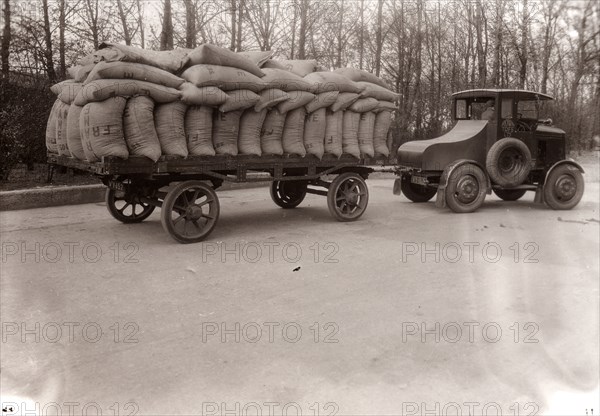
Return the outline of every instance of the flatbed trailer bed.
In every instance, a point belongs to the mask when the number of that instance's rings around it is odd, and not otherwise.
[[[49,153],[47,162],[52,166],[61,166],[89,172],[98,176],[107,187],[106,199],[107,207],[112,216],[123,223],[138,223],[149,217],[156,207],[161,207],[161,221],[164,229],[179,243],[191,243],[201,241],[207,237],[214,228],[219,216],[220,206],[216,191],[224,181],[240,183],[249,182],[271,182],[271,197],[276,204],[285,209],[294,208],[300,204],[308,193],[326,196],[330,213],[337,221],[354,221],[363,215],[368,203],[368,190],[365,181],[376,168],[391,164],[390,159],[383,157],[358,159],[346,153],[339,158],[326,154],[321,160],[311,154],[304,157],[292,155],[265,155],[261,156],[241,155],[191,156],[187,158],[163,156],[156,162],[143,157],[132,157],[125,159],[106,157],[97,162],[89,162]],[[325,180],[324,176],[333,177],[331,181]]]

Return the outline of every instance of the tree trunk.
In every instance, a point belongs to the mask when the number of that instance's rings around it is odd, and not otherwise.
[[[383,44],[382,22],[383,16],[383,6],[384,0],[378,0],[377,24],[376,35],[376,42],[375,65],[375,75],[379,77],[381,70],[381,59]]]
[[[245,0],[239,0],[238,11],[237,25],[236,36],[236,49],[238,52],[242,50],[242,29],[243,17],[243,13],[245,6]]]
[[[127,17],[124,10],[122,2],[122,0],[117,0],[117,3],[118,11],[121,22],[123,33],[123,38],[125,42],[126,45],[131,45],[131,36],[129,30],[129,28],[127,22]]]
[[[9,61],[10,53],[11,31],[11,17],[10,0],[4,0],[3,16],[4,24],[1,43],[0,48],[0,54],[2,65],[1,71],[2,75],[2,79],[8,81],[9,75]]]
[[[500,86],[500,81],[501,77],[500,72],[501,57],[501,53],[503,41],[503,31],[504,5],[504,0],[496,0],[496,13],[495,34],[494,57],[492,73],[492,84],[496,87]]]
[[[306,34],[308,26],[308,21],[307,23],[308,15],[308,9],[309,5],[308,0],[300,0],[300,24],[298,46],[298,59],[306,59]]]
[[[48,0],[42,0],[42,4],[44,21],[44,31],[45,47],[44,56],[46,72],[51,83],[56,81],[56,74],[53,61],[53,52],[52,45],[51,30],[49,18],[49,11]]]
[[[342,60],[343,38],[343,33],[344,11],[344,0],[341,0],[340,5],[340,13],[338,31],[336,62],[336,67],[341,69],[342,65]]]
[[[481,0],[479,0],[475,7],[476,7],[475,25],[476,31],[477,50],[478,72],[478,81],[479,87],[485,87],[487,82],[487,76],[486,55],[483,43],[483,31],[488,29],[486,28],[481,28],[485,20],[485,16]]]
[[[234,51],[235,50],[236,42],[236,30],[237,26],[236,22],[237,16],[237,5],[236,0],[230,0],[231,7],[230,11],[231,25],[231,31],[230,50]]]
[[[163,22],[161,36],[161,43],[160,50],[169,50],[173,49],[173,24],[172,17],[171,0],[164,0],[164,7]]]
[[[360,21],[359,44],[359,69],[363,70],[364,64],[364,0],[360,0]]]
[[[66,0],[60,0],[59,7],[60,8],[59,13],[59,58],[60,70],[59,75],[61,79],[66,79],[66,59],[65,42],[66,20]]]
[[[185,9],[186,17],[186,47],[191,49],[196,47],[196,12],[194,2],[193,0],[184,0]]]
[[[136,0],[137,4],[138,14],[138,23],[140,34],[140,38],[141,48],[144,49],[145,47],[145,37],[144,24],[143,11],[141,3],[141,0]]]
[[[519,58],[521,63],[521,68],[519,74],[519,88],[524,90],[525,86],[527,77],[528,49],[528,32],[529,28],[528,23],[528,0],[523,0],[523,11],[521,27],[521,37]]]

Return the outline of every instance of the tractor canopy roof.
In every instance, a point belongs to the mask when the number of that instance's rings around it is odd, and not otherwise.
[[[537,92],[524,90],[512,89],[474,89],[462,91],[452,94],[452,98],[466,98],[487,97],[494,95],[505,97],[511,97],[520,101],[523,100],[553,100],[553,97],[549,95]]]

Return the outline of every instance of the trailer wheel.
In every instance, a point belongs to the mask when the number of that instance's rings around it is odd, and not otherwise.
[[[284,209],[289,209],[297,207],[304,199],[307,193],[307,183],[304,181],[273,181],[270,190],[271,197],[275,204]]]
[[[436,195],[437,189],[415,184],[411,182],[411,174],[404,174],[401,178],[401,190],[404,195],[411,201],[417,203],[421,203],[426,202],[430,200]]]
[[[551,171],[543,187],[544,197],[548,206],[556,210],[569,210],[576,206],[580,201],[584,192],[584,180],[581,171],[572,165],[564,164],[556,167]]]
[[[177,241],[184,244],[197,242],[201,241],[209,235],[215,226],[219,217],[220,207],[216,193],[212,188],[202,181],[190,180],[179,184],[167,193],[162,205],[161,220],[164,230]]]
[[[494,183],[503,187],[513,187],[522,184],[527,178],[531,169],[532,156],[526,144],[515,138],[504,138],[499,140],[491,146],[486,158],[486,168],[490,177]]]
[[[355,173],[349,172],[337,176],[332,182],[327,193],[327,199],[329,211],[334,218],[339,221],[345,222],[357,220],[365,212],[368,202],[368,189],[365,180],[359,175]]]
[[[139,201],[135,196],[130,197],[124,192],[108,188],[106,192],[105,199],[108,211],[114,218],[123,223],[129,224],[142,222],[152,214],[155,209],[155,206]]]
[[[518,200],[525,195],[526,191],[527,190],[521,189],[493,189],[493,192],[501,199],[505,201],[516,201]]]
[[[471,163],[467,163],[456,168],[450,175],[445,191],[445,197],[448,207],[453,211],[457,213],[468,213],[477,210],[483,203],[485,199],[487,182],[485,174],[482,169],[476,165]]]

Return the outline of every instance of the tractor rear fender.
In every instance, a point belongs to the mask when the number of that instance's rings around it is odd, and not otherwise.
[[[568,158],[570,159],[565,159],[554,163],[546,173],[544,180],[544,184],[546,183],[549,176],[553,170],[559,166],[564,165],[570,165],[574,167],[579,170],[583,174],[585,172],[581,165],[573,160],[574,159]],[[543,184],[540,184],[537,189],[535,195],[534,202],[539,203],[544,203],[543,188]]]
[[[446,166],[441,176],[437,192],[436,201],[436,207],[441,208],[446,208],[445,191],[449,178],[454,170],[463,165],[468,164],[473,164],[477,166],[482,169],[486,176],[486,190],[487,194],[491,194],[492,190],[491,181],[484,166],[476,161],[467,159],[459,159]]]

